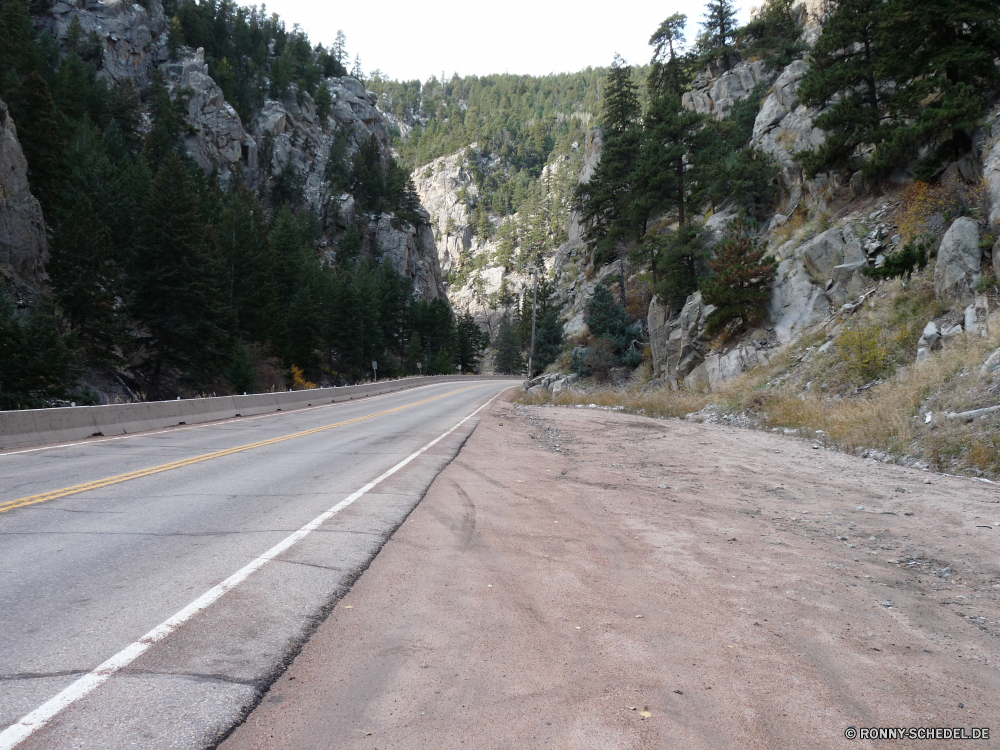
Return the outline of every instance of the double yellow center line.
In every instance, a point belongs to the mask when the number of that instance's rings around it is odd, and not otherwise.
[[[110,486],[239,453],[315,434],[404,410],[468,390],[474,386],[463,388],[410,404],[321,427],[267,440],[202,455],[66,488],[0,503],[0,513]]]

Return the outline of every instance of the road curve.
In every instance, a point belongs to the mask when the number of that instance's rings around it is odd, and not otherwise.
[[[280,414],[0,455],[0,750],[40,748],[201,748],[213,746],[258,698],[418,502],[435,476],[454,456],[477,422],[469,416],[512,383],[488,380],[474,385],[445,383],[374,398]]]

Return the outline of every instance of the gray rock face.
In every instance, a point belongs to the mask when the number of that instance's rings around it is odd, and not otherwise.
[[[961,217],[954,222],[945,234],[940,246],[935,267],[935,297],[942,302],[957,307],[966,308],[974,299],[974,290],[979,281],[982,252],[979,247],[979,224],[969,217]]]
[[[712,306],[704,305],[700,293],[691,294],[678,316],[667,319],[667,309],[654,297],[649,307],[648,324],[652,355],[654,376],[663,379],[673,387],[681,383],[688,384],[686,379],[705,361],[707,346],[704,336],[708,316],[716,309]]]
[[[167,60],[166,33],[168,24],[160,0],[149,0],[146,8],[130,0],[78,0],[71,2],[56,0],[49,15],[43,17],[42,23],[59,41],[65,38],[74,17],[78,18],[84,34],[96,33],[103,43],[104,51],[101,75],[114,82],[132,80],[141,88],[147,86],[153,67]]]
[[[210,173],[217,172],[223,185],[227,184],[232,166],[242,161],[247,170],[256,170],[258,149],[256,141],[246,133],[239,115],[226,100],[221,89],[208,74],[208,67],[204,60],[204,49],[198,49],[192,56],[182,61],[165,65],[164,71],[168,81],[175,87],[191,91],[187,103],[187,118],[193,130],[184,138],[188,151],[202,169]]]
[[[588,182],[595,172],[600,162],[604,142],[603,131],[599,127],[587,134],[584,147],[584,161],[582,170],[578,178],[580,184]],[[580,218],[578,212],[570,210],[567,226],[568,243],[572,246],[580,246],[583,242],[583,228],[580,223]]]
[[[782,345],[788,344],[809,328],[825,320],[829,311],[829,303],[822,287],[814,284],[801,257],[793,257],[782,261],[779,265],[773,288],[769,311],[769,320],[772,321],[777,342]]]
[[[682,105],[702,114],[712,114],[719,119],[727,117],[732,110],[733,104],[747,97],[759,83],[770,83],[777,75],[768,69],[762,60],[754,62],[740,62],[731,69],[714,78],[709,70],[699,75],[692,84],[692,90],[682,96]]]
[[[796,96],[799,85],[810,67],[806,62],[797,60],[785,68],[775,82],[771,92],[765,100],[755,121],[753,135],[754,139],[759,141],[767,132],[779,124],[796,107]]]
[[[806,184],[800,167],[794,156],[795,152],[816,148],[825,140],[825,133],[812,125],[816,112],[797,102],[797,91],[809,67],[805,61],[793,61],[781,74],[763,104],[755,122],[752,143],[775,158],[781,169],[781,180],[788,194],[788,202],[791,206],[799,201],[803,190],[817,192],[826,188],[822,180],[815,184]]]
[[[16,127],[5,103],[0,100],[0,273],[18,285],[35,289],[43,282],[44,268],[47,257],[47,244],[44,221],[40,205],[30,192],[28,180],[28,166],[17,137]]]
[[[989,205],[989,212],[988,216],[989,226],[994,233],[1000,233],[1000,105],[991,112],[982,149],[983,176],[987,186]],[[1000,265],[994,264],[1000,274]]]
[[[468,159],[478,158],[478,147],[474,144],[463,151],[447,156],[438,158],[417,170],[414,176],[416,188],[422,203],[429,213],[437,240],[439,264],[445,274],[457,272],[464,255],[472,249],[473,234],[466,203],[459,199],[458,193],[464,189],[469,195],[475,197],[478,193],[468,166]]]
[[[378,219],[375,231],[375,238],[382,255],[391,261],[398,272],[413,280],[415,291],[425,300],[447,297],[442,281],[431,227],[427,223],[417,229],[409,225],[404,225],[397,229],[392,226],[392,216],[383,213]]]

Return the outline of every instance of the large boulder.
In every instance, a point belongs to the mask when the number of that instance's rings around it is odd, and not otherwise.
[[[22,287],[36,288],[42,281],[47,253],[47,245],[44,221],[40,205],[31,193],[28,181],[28,165],[18,140],[16,127],[5,103],[0,99],[0,273]]]
[[[979,246],[980,231],[979,225],[973,218],[961,217],[954,222],[946,233],[939,248],[935,270],[935,297],[941,302],[951,306],[965,308],[975,300],[975,289],[979,282],[982,251]]]

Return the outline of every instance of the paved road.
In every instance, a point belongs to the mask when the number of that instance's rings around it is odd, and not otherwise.
[[[0,748],[202,748],[212,746],[256,700],[419,501],[431,481],[454,456],[477,422],[471,418],[360,496],[358,492],[457,425],[511,383],[494,381],[471,385],[447,383],[369,399],[294,412],[26,452],[0,453]]]

